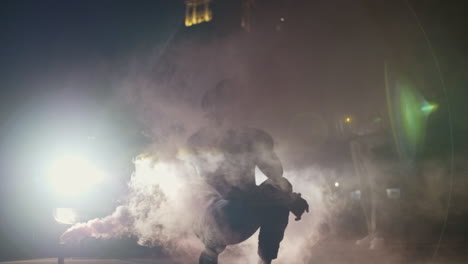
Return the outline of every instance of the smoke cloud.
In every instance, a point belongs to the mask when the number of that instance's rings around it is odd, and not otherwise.
[[[127,199],[113,214],[73,226],[62,235],[61,240],[66,243],[80,240],[89,237],[104,239],[126,236],[135,237],[141,246],[161,246],[167,253],[182,259],[181,263],[194,263],[204,246],[193,234],[193,223],[197,220],[208,197],[212,194],[200,179],[181,153],[188,137],[204,124],[204,115],[199,108],[202,94],[223,79],[234,79],[239,85],[238,93],[240,104],[230,118],[241,125],[265,129],[276,141],[276,149],[286,169],[284,175],[310,204],[310,213],[297,222],[291,217],[279,254],[279,263],[290,263],[290,259],[305,259],[303,249],[318,241],[320,235],[318,231],[327,211],[324,205],[322,183],[317,176],[332,173],[316,165],[304,164],[307,146],[315,150],[326,140],[323,117],[308,97],[317,102],[309,88],[311,84],[308,74],[301,75],[307,67],[298,67],[306,62],[299,56],[280,48],[287,39],[275,43],[279,36],[234,34],[205,41],[188,40],[164,46],[156,52],[133,57],[125,74],[114,75],[113,85],[118,88],[115,101],[134,107],[146,129],[145,133],[153,141],[135,161],[135,171],[129,180]],[[220,258],[226,263],[254,263],[257,258],[257,234],[242,244],[228,247]],[[290,122],[298,113],[312,113],[315,118]],[[316,136],[311,140],[307,131],[297,134],[297,122],[302,122],[298,127],[312,130]],[[270,39],[269,45],[251,47],[260,38]],[[296,65],[301,74],[287,66]],[[302,93],[305,97],[297,98],[296,93]],[[298,156],[301,166],[297,166]],[[269,32],[274,35],[278,32]],[[208,157],[214,159],[221,157]]]
[[[297,223],[292,215],[280,251],[277,263],[304,263],[308,257],[304,252],[322,237],[321,226],[341,205],[336,202],[330,202],[326,196],[330,179],[336,178],[337,169],[323,168],[313,160],[330,137],[328,120],[344,113],[357,102],[362,109],[362,100],[351,100],[366,93],[349,92],[354,89],[341,89],[350,85],[368,92],[370,87],[375,87],[379,80],[368,81],[367,74],[375,69],[375,52],[360,48],[360,44],[369,42],[363,35],[362,21],[352,27],[348,36],[334,36],[337,43],[346,42],[354,48],[331,45],[325,36],[330,32],[343,32],[347,21],[343,21],[327,24],[325,29],[316,26],[320,21],[311,21],[306,25],[298,25],[311,34],[304,35],[299,31],[262,33],[247,35],[241,33],[224,36],[211,36],[209,40],[186,39],[180,42],[171,42],[154,52],[133,57],[125,74],[118,75],[113,82],[117,88],[116,100],[134,108],[146,129],[145,133],[153,141],[135,161],[135,170],[128,184],[127,200],[109,216],[73,226],[62,235],[62,242],[70,242],[89,237],[104,239],[125,236],[135,237],[141,246],[161,246],[167,253],[182,259],[180,263],[195,263],[203,246],[193,233],[193,224],[200,216],[203,207],[212,193],[199,178],[182,153],[187,138],[204,124],[204,114],[200,110],[200,100],[205,91],[213,87],[221,80],[234,79],[240,84],[238,89],[240,104],[230,118],[238,124],[263,129],[273,136],[277,152],[285,168],[284,176],[293,184],[294,191],[300,193],[310,204],[310,213],[303,216]],[[257,234],[239,245],[229,247],[220,256],[222,263],[255,263],[257,256]],[[360,68],[345,62],[365,62]],[[336,98],[336,93],[344,93],[340,98]],[[214,156],[209,159],[223,158]]]
[[[105,239],[126,236],[135,237],[139,245],[148,246],[161,246],[168,254],[173,256],[183,263],[194,263],[203,248],[202,244],[193,233],[193,225],[201,215],[203,206],[210,201],[206,198],[211,195],[210,189],[199,180],[191,167],[181,160],[168,160],[146,157],[141,157],[135,160],[135,171],[128,185],[129,189],[128,199],[124,205],[118,207],[113,214],[99,219],[95,219],[73,226],[62,235],[61,241],[65,243],[72,243],[88,237]],[[318,240],[317,230],[325,212],[322,200],[322,192],[319,187],[318,183],[314,183],[314,177],[319,171],[309,169],[302,171],[294,171],[286,172],[285,176],[297,187],[295,191],[300,192],[308,199],[311,209],[311,213],[303,217],[301,221],[296,222],[292,216],[279,254],[279,263],[287,263],[289,259],[299,259],[304,257],[304,249]],[[225,263],[254,263],[257,258],[257,234],[248,240],[239,245],[231,246],[221,255],[221,260]]]

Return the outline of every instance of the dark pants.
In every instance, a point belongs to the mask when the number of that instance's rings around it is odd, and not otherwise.
[[[284,232],[288,223],[289,211],[286,207],[276,204],[275,199],[267,199],[270,197],[262,197],[257,200],[271,201],[263,204],[254,203],[257,201],[239,200],[235,199],[231,200],[220,199],[215,201],[208,207],[197,231],[197,235],[205,245],[205,250],[200,257],[199,264],[216,264],[218,256],[228,245],[237,244],[247,239],[255,233],[260,228],[258,248],[258,253],[261,258],[267,260],[276,259],[280,244],[284,236]],[[263,183],[259,188],[257,195],[267,196],[272,195],[271,186],[267,186]],[[267,188],[271,189],[266,192],[261,192]]]

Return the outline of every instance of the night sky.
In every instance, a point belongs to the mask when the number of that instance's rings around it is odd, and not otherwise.
[[[289,131],[279,128],[283,123],[273,120],[288,120],[290,113],[304,111],[330,112],[327,118],[349,112],[359,114],[371,111],[382,111],[383,93],[375,87],[382,87],[384,59],[404,73],[431,76],[422,78],[425,85],[422,89],[428,98],[444,101],[444,94],[438,83],[437,71],[426,40],[412,14],[403,1],[391,4],[384,1],[320,1],[305,4],[301,1],[293,8],[276,0],[264,10],[259,28],[269,30],[254,32],[244,41],[224,41],[232,35],[209,25],[194,26],[192,30],[184,27],[184,1],[163,0],[122,1],[104,0],[61,1],[55,0],[29,1],[13,0],[0,3],[0,170],[0,253],[12,252],[7,258],[15,258],[26,253],[18,249],[22,241],[28,240],[29,231],[38,229],[50,220],[50,215],[38,216],[42,211],[51,209],[51,198],[37,188],[36,163],[43,158],[35,149],[53,147],[49,145],[66,139],[58,139],[58,135],[63,134],[78,142],[92,136],[110,153],[123,153],[105,162],[122,164],[113,169],[128,172],[132,157],[151,140],[140,133],[147,128],[139,108],[121,98],[120,82],[131,70],[129,65],[151,63],[151,55],[169,61],[176,58],[171,64],[197,87],[192,89],[189,82],[169,82],[168,87],[181,85],[180,89],[163,93],[169,97],[180,92],[189,104],[196,104],[206,87],[198,87],[216,81],[212,76],[222,72],[213,66],[205,71],[198,63],[213,46],[198,43],[207,35],[221,43],[242,46],[242,59],[249,62],[245,68],[236,68],[237,60],[228,61],[221,52],[235,50],[234,54],[240,54],[238,48],[222,47],[210,56],[224,58],[212,65],[233,64],[225,70],[252,71],[247,76],[256,86],[249,95],[258,102],[258,112],[252,112],[252,116],[262,120],[264,126],[272,129],[277,136],[284,139]],[[464,136],[468,129],[466,101],[468,80],[468,20],[465,15],[468,5],[462,1],[432,1],[410,1],[422,24],[439,61],[454,115],[455,135],[458,142],[466,142]],[[108,213],[115,205],[127,178],[122,175],[102,203],[102,209],[91,213],[95,215]],[[149,70],[152,81],[173,68],[158,64]],[[441,123],[434,124],[434,136],[446,136],[445,115],[440,114]],[[276,32],[275,27],[284,13],[287,20],[284,32]],[[40,205],[29,200],[43,198],[48,201]],[[283,107],[285,111],[269,114],[271,110]],[[30,219],[38,217],[37,223],[31,224]],[[183,67],[192,67],[193,75]],[[245,109],[255,109],[253,102]],[[143,82],[149,78],[134,78]],[[184,65],[178,60],[185,56]],[[194,80],[192,75],[201,77]],[[218,30],[216,34],[209,31]]]

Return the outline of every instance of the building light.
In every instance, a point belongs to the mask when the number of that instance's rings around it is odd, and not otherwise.
[[[185,1],[186,6],[185,19],[185,25],[188,27],[205,22],[208,22],[212,20],[212,11],[210,7],[211,0],[189,0]]]

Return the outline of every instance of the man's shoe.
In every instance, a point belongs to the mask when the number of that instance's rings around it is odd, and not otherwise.
[[[369,247],[372,239],[373,238],[369,235],[361,239],[356,241],[356,245],[362,247]]]
[[[371,240],[369,248],[371,250],[379,250],[383,248],[384,246],[384,239],[381,237],[375,237]]]
[[[214,255],[207,253],[205,250],[200,256],[199,260],[199,264],[216,264],[218,263],[218,259],[217,256],[212,256]]]
[[[258,263],[259,264],[271,264],[272,262],[272,260],[270,260],[260,259]]]

